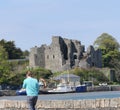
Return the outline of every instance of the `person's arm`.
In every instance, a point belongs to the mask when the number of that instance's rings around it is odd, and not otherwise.
[[[44,83],[44,88],[46,88],[46,81],[42,82]]]
[[[42,78],[40,78],[40,80],[43,84],[44,88],[46,88],[46,81]]]
[[[26,89],[26,84],[24,79],[22,87],[20,90],[21,91],[25,91]]]

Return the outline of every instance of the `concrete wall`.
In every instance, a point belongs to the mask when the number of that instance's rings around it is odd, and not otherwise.
[[[101,99],[85,100],[53,100],[49,101],[49,100],[44,101],[42,100],[38,100],[37,104],[36,106],[37,110],[120,110],[120,98],[115,98],[111,99]],[[0,110],[28,110],[27,104],[26,101],[19,101],[15,100],[17,101],[5,100],[0,100]]]

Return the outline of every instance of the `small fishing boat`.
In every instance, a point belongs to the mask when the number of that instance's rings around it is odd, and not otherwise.
[[[16,93],[16,95],[26,95],[26,90],[17,90]]]
[[[75,89],[75,87],[68,84],[65,84],[61,83],[59,84],[58,84],[56,88],[52,89],[47,91],[48,94],[54,94],[67,93],[71,93],[75,92],[76,87]]]

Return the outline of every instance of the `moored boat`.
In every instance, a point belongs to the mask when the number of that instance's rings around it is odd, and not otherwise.
[[[16,93],[16,95],[26,95],[26,90],[17,90]]]
[[[48,93],[51,93],[49,94],[53,93],[51,94],[56,94],[60,93],[58,94],[63,93],[71,93],[75,92],[75,87],[68,84],[67,84],[62,83],[58,84],[56,88],[49,90],[48,89]]]

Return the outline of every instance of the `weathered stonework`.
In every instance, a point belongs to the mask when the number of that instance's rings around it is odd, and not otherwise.
[[[37,104],[36,106],[37,110],[120,110],[120,98],[104,99],[104,98],[102,99],[97,99],[81,100],[39,100],[38,99]],[[23,100],[24,101],[12,100],[13,101],[9,100],[0,100],[0,110],[28,110],[27,102]]]
[[[53,36],[52,38],[52,42],[49,46],[45,45],[41,45],[41,47],[34,47],[30,49],[29,66],[32,67],[41,67],[52,70],[53,71],[58,71],[67,70],[76,67],[84,68],[95,67],[101,68],[102,66],[102,61],[101,57],[102,55],[100,50],[95,50],[92,45],[88,48],[86,52],[83,45],[81,45],[81,42],[77,40],[74,40],[63,38],[59,36]]]

